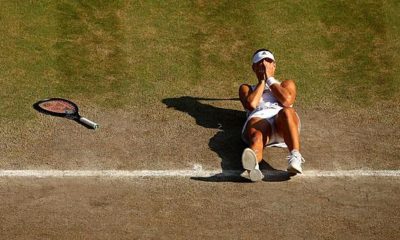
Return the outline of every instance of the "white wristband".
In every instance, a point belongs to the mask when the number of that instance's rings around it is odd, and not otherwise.
[[[270,86],[276,83],[280,84],[280,82],[273,77],[269,77],[266,82],[266,85],[267,83],[268,87],[272,87]]]

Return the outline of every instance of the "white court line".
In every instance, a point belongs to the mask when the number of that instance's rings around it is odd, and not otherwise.
[[[26,177],[43,178],[54,177],[58,178],[69,177],[94,177],[117,178],[129,178],[152,177],[221,177],[219,178],[228,177],[237,177],[242,172],[233,170],[220,172],[222,170],[204,170],[197,166],[192,170],[134,170],[130,171],[118,170],[0,170],[0,177]],[[304,173],[297,176],[306,177],[383,177],[400,177],[400,170],[341,170],[329,171],[310,170],[302,172]],[[279,177],[288,173],[281,171],[262,170],[266,177]]]
[[[311,170],[309,170],[304,172],[303,176],[306,177],[368,177],[368,176],[372,177],[376,176],[377,177],[400,177],[400,170],[343,170],[327,171]]]

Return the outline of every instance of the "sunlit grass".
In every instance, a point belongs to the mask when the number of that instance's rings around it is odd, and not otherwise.
[[[0,6],[0,45],[2,50],[0,60],[0,119],[16,119],[25,120],[34,117],[31,106],[36,100],[47,97],[65,97],[81,102],[89,102],[101,108],[122,108],[131,106],[144,107],[174,96],[236,97],[238,85],[244,82],[256,83],[250,65],[251,54],[256,48],[266,47],[274,51],[278,63],[277,78],[282,79],[289,78],[297,81],[299,92],[298,103],[304,108],[341,108],[351,106],[364,108],[382,102],[399,103],[400,81],[399,63],[400,39],[400,6],[396,1],[228,1],[63,1],[49,1],[1,1]]]

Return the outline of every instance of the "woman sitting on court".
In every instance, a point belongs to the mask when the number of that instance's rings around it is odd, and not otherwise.
[[[266,146],[287,147],[289,151],[287,171],[294,173],[302,173],[302,169],[301,165],[304,161],[300,152],[300,141],[299,137],[300,131],[300,120],[293,106],[296,96],[296,88],[294,80],[277,81],[274,77],[276,63],[272,52],[266,49],[259,49],[254,54],[252,60],[252,68],[258,79],[258,83],[252,86],[245,84],[241,85],[239,89],[239,95],[241,102],[247,113],[247,118],[242,131],[242,137],[249,147],[244,150],[242,156],[242,163],[245,170],[241,176],[254,181],[259,181],[263,179],[263,175],[259,168],[259,164],[263,159],[263,151]]]

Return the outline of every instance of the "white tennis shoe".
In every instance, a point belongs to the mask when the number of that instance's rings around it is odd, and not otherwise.
[[[288,166],[287,171],[293,173],[302,173],[302,166],[301,166],[305,161],[299,151],[295,150],[293,150],[287,158],[288,160]]]
[[[260,181],[265,177],[259,169],[259,164],[258,166],[257,158],[255,153],[252,149],[248,148],[247,148],[243,151],[242,158],[242,163],[243,167],[245,170],[241,175],[241,176],[254,182],[259,181]]]

